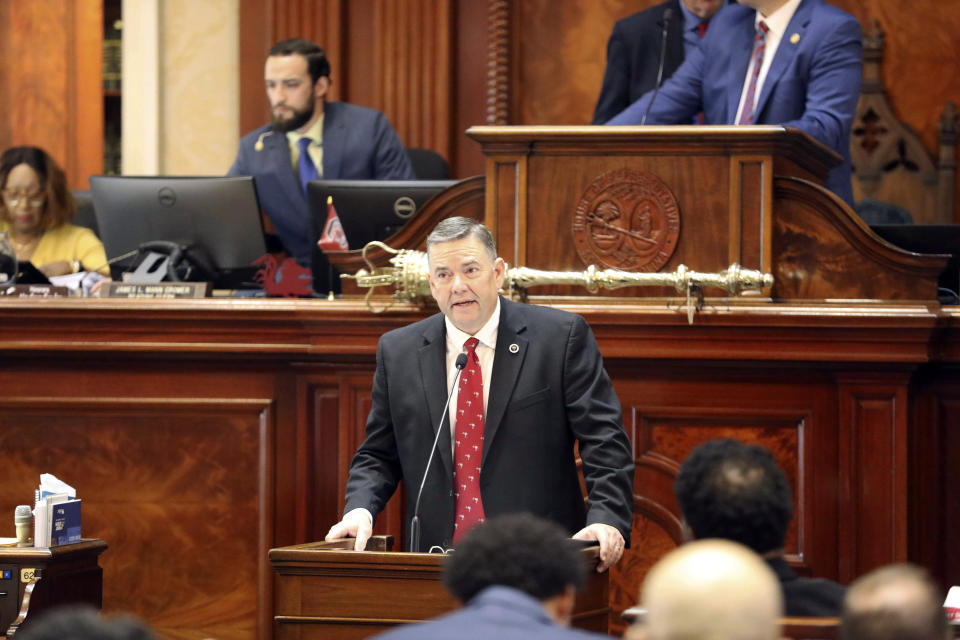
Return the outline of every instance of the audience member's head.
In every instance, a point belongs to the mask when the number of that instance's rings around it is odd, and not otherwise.
[[[641,604],[646,610],[645,619],[630,631],[629,637],[650,640],[776,640],[779,636],[779,620],[783,610],[781,589],[774,573],[758,555],[741,545],[726,540],[702,540],[683,545],[663,557],[648,573],[642,587]]]
[[[34,622],[16,634],[17,640],[153,640],[154,636],[142,623],[131,617],[101,617],[95,609],[88,607],[77,607],[69,606],[54,609],[44,614]]]
[[[444,571],[444,582],[448,590],[463,603],[467,603],[475,596],[488,587],[501,586],[513,588],[540,600],[558,623],[568,624],[576,590],[582,586],[586,567],[578,545],[557,525],[529,514],[519,513],[493,518],[471,529],[459,543],[455,551],[447,560]]]
[[[730,438],[709,441],[697,447],[683,463],[676,479],[674,489],[683,516],[695,539],[722,538],[738,542],[761,554],[782,549],[793,511],[790,489],[785,476],[768,450],[754,445],[746,445]]]
[[[847,591],[841,621],[841,636],[843,640],[944,640],[952,636],[942,605],[943,596],[926,571],[916,566],[904,564],[884,567],[873,571],[856,580]]]
[[[0,157],[0,221],[6,222],[14,232],[21,234],[39,234],[59,226],[72,219],[75,211],[75,203],[68,187],[65,173],[43,149],[30,146],[8,148]]]

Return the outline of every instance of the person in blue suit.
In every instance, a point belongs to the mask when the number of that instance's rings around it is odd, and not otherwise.
[[[286,253],[303,266],[310,266],[315,252],[315,229],[308,206],[303,182],[312,178],[339,179],[411,179],[415,177],[404,146],[385,116],[377,110],[341,102],[326,102],[326,95],[330,86],[330,65],[322,48],[311,42],[300,39],[287,39],[276,44],[270,49],[265,66],[265,83],[272,116],[272,122],[249,133],[241,139],[235,161],[229,170],[228,176],[254,176],[261,207],[269,219]],[[301,158],[305,147],[307,158]]]
[[[639,124],[649,108],[646,124],[676,124],[689,122],[692,116],[702,109],[706,124],[743,124],[744,107],[750,103],[746,95],[753,69],[754,45],[760,22],[766,26],[765,49],[756,84],[754,107],[746,117],[750,124],[773,124],[796,127],[843,156],[843,163],[830,172],[825,186],[852,205],[852,194],[849,137],[862,80],[861,29],[855,17],[821,0],[740,0],[740,4],[728,7],[714,18],[701,45],[662,86],[651,107],[652,92],[647,93],[606,124],[613,125]]]
[[[586,561],[575,543],[567,538],[565,532],[555,524],[527,513],[496,516],[466,533],[455,553],[446,558],[443,576],[446,589],[464,605],[460,610],[423,623],[402,625],[375,637],[379,640],[487,640],[493,638],[500,640],[590,640],[610,637],[569,628],[576,592],[583,584]]]
[[[700,45],[700,24],[705,32],[706,26],[727,0],[667,0],[662,3],[619,20],[615,24],[609,39],[607,49],[607,61],[601,90],[594,113],[592,124],[599,125],[605,123],[647,92],[655,87],[659,68],[665,12],[669,9],[673,18],[666,22],[667,29],[662,79],[669,78],[683,62],[687,53]]]

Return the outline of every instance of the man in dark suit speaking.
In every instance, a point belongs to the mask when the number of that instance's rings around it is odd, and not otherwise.
[[[404,146],[383,113],[372,109],[342,102],[327,102],[326,96],[330,86],[330,65],[322,48],[311,42],[300,39],[289,39],[277,43],[270,50],[265,65],[265,83],[272,116],[271,123],[249,133],[241,139],[237,156],[227,175],[254,177],[260,203],[286,252],[304,266],[310,266],[316,240],[305,194],[305,183],[312,179],[411,179],[415,177]],[[326,268],[325,259],[319,268]]]
[[[356,537],[355,549],[363,549],[372,531],[372,523],[402,480],[407,482],[407,527],[437,434],[440,438],[426,477],[419,509],[422,534],[419,550],[453,546],[472,525],[496,515],[525,511],[557,522],[576,538],[599,540],[602,571],[619,559],[631,533],[633,508],[631,447],[623,429],[620,404],[604,368],[594,336],[582,317],[555,309],[515,303],[498,296],[507,270],[488,229],[474,220],[453,217],[440,222],[427,239],[430,288],[442,313],[388,333],[380,338],[366,436],[352,462],[347,483],[345,517],[328,532],[327,538]],[[589,504],[584,506],[574,455],[574,443],[578,443]],[[447,419],[441,423],[447,390],[453,388]],[[465,365],[458,378],[458,360]]]

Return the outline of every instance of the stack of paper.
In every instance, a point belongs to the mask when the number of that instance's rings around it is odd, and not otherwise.
[[[81,501],[76,498],[76,490],[51,474],[41,474],[41,481],[36,493],[34,513],[34,547],[47,547],[81,541]]]

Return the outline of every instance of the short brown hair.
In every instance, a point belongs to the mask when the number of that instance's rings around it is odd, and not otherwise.
[[[28,165],[37,173],[45,201],[41,217],[42,231],[47,231],[63,225],[74,217],[76,206],[72,194],[68,188],[65,174],[49,154],[37,147],[26,146],[8,148],[0,157],[0,190],[5,189],[8,177],[11,171],[22,163]],[[9,223],[10,219],[4,200],[0,197],[0,220]]]

